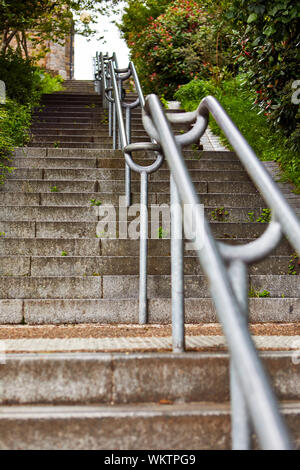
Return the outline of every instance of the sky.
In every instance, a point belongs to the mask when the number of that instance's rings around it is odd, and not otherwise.
[[[112,24],[111,21],[118,18],[118,16],[113,16],[107,17],[100,15],[98,17],[98,23],[96,27],[98,35],[104,36],[104,40],[98,41],[93,37],[89,41],[85,38],[79,35],[75,35],[75,79],[82,80],[93,80],[93,64],[92,59],[95,55],[97,51],[111,54],[112,52],[116,52],[118,61],[120,67],[126,67],[129,62],[129,52],[124,40],[120,38],[120,33],[116,25]],[[105,45],[102,41],[106,41]]]

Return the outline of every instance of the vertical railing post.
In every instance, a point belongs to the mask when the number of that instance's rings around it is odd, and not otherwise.
[[[251,425],[250,418],[245,399],[239,382],[238,375],[232,360],[230,362],[230,383],[231,405],[232,450],[247,450],[251,449]],[[233,290],[240,307],[240,311],[244,314],[241,320],[248,324],[248,274],[246,264],[239,260],[233,260],[228,267],[228,272]]]
[[[113,103],[112,110],[112,118],[113,136],[113,150],[117,150],[117,119],[116,112],[115,103]]]
[[[122,87],[122,82],[120,77],[118,73],[115,73],[115,70],[114,65],[113,68],[113,72],[116,76],[117,83],[117,87],[119,95],[120,102],[122,107],[122,95],[121,91]],[[122,149],[121,140],[120,132],[118,132],[118,149]],[[118,122],[116,122],[117,127],[118,126]]]
[[[126,132],[128,144],[132,143],[131,142],[131,109],[128,107],[126,107]]]
[[[148,175],[144,170],[141,174],[141,185],[140,192],[141,190],[140,202],[140,268],[139,291],[139,324],[146,324],[147,322],[147,277],[147,262],[148,240]]]
[[[178,190],[176,184],[172,175],[170,177],[171,229],[171,279],[172,301],[172,325],[173,347],[173,352],[181,352],[185,349],[184,314],[184,266],[183,237],[182,210]]]
[[[103,108],[106,109],[108,108],[106,97],[105,95],[106,91],[106,89],[105,91],[107,80],[106,82],[107,76],[107,72],[106,68],[103,54],[101,52],[100,58],[101,62],[102,76],[103,85],[102,86],[102,98]]]
[[[113,103],[109,102],[108,107],[109,105],[108,112],[109,129],[109,136],[112,137],[113,135],[113,130],[112,115],[112,111]],[[111,96],[111,93],[110,94]]]
[[[125,187],[126,203],[127,207],[130,207],[131,203],[131,172],[130,168],[126,162],[125,165]],[[132,143],[131,142],[131,109],[128,107],[126,107],[126,132],[128,144]]]

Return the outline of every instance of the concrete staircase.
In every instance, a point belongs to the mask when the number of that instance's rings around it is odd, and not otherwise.
[[[16,169],[0,191],[0,297],[0,338],[6,347],[5,364],[1,366],[0,448],[45,449],[57,448],[68,449],[221,449],[230,448],[230,419],[228,373],[228,356],[225,346],[216,346],[212,339],[221,335],[206,281],[193,251],[186,252],[185,265],[186,316],[189,353],[172,355],[162,341],[170,336],[170,243],[168,239],[149,240],[149,327],[138,328],[138,240],[108,239],[96,232],[104,203],[119,205],[119,195],[124,195],[124,159],[120,151],[114,151],[108,134],[107,115],[101,104],[101,99],[93,90],[93,82],[66,82],[66,91],[43,97],[43,109],[35,114],[30,147],[16,150],[14,165]],[[271,340],[266,344],[261,342],[262,355],[296,443],[300,447],[300,370],[291,343],[299,334],[300,298],[298,261],[287,241],[283,242],[271,257],[250,269],[250,316],[254,335]],[[245,243],[259,236],[266,228],[265,223],[255,222],[262,215],[265,204],[232,152],[208,152],[191,149],[183,152],[216,238],[233,243]],[[153,204],[169,203],[169,172],[165,163],[163,168],[150,177],[149,202]],[[134,141],[149,140],[143,130],[138,112],[134,111]],[[133,173],[133,202],[139,202],[139,176]],[[151,161],[151,154],[142,152],[136,160],[144,164]],[[129,225],[136,218],[134,213],[120,223],[119,230]]]

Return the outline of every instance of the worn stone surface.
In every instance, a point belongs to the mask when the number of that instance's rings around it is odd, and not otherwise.
[[[156,450],[171,449],[175,450],[224,449],[230,449],[230,417],[228,405],[190,404],[192,405],[150,406],[125,406],[112,408],[94,407],[53,407],[1,408],[0,413],[1,449],[87,449],[126,450],[143,449]],[[292,405],[283,407],[283,412],[286,417],[294,438],[296,448],[300,448],[299,435],[299,405]],[[26,424],[26,433],[23,432]]]
[[[1,324],[18,324],[22,322],[23,316],[23,304],[22,300],[18,299],[10,300],[1,299],[0,302],[0,320]]]
[[[100,403],[117,404],[140,403],[159,403],[162,399],[174,403],[207,402],[225,402],[229,400],[229,362],[227,353],[194,352],[175,355],[168,353],[131,353],[131,355],[99,353],[7,354],[6,364],[0,366],[1,392],[1,404],[54,404]],[[300,400],[300,376],[299,367],[292,362],[293,352],[263,352],[261,356],[270,376],[277,397],[282,400]]]

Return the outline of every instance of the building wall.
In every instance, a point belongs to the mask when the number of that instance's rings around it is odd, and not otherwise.
[[[74,63],[74,43],[73,39],[70,35],[65,38],[64,46],[59,44],[51,41],[46,44],[47,48],[51,50],[45,57],[39,60],[38,65],[46,70],[53,75],[61,75],[63,79],[70,79],[72,71],[72,76],[73,75]],[[36,56],[38,52],[29,42],[28,44],[28,50],[29,56]],[[15,40],[10,44],[14,47],[17,47],[17,42]],[[71,41],[72,43],[72,52],[71,49]]]
[[[74,64],[74,48],[72,44],[72,54],[71,51],[71,37],[69,36],[65,38],[65,43],[66,44],[62,45],[52,42],[48,44],[50,51],[46,56],[46,57],[40,60],[39,65],[44,68],[49,72],[54,75],[60,74],[62,78],[67,79],[71,79],[71,67],[74,67],[70,64]]]

